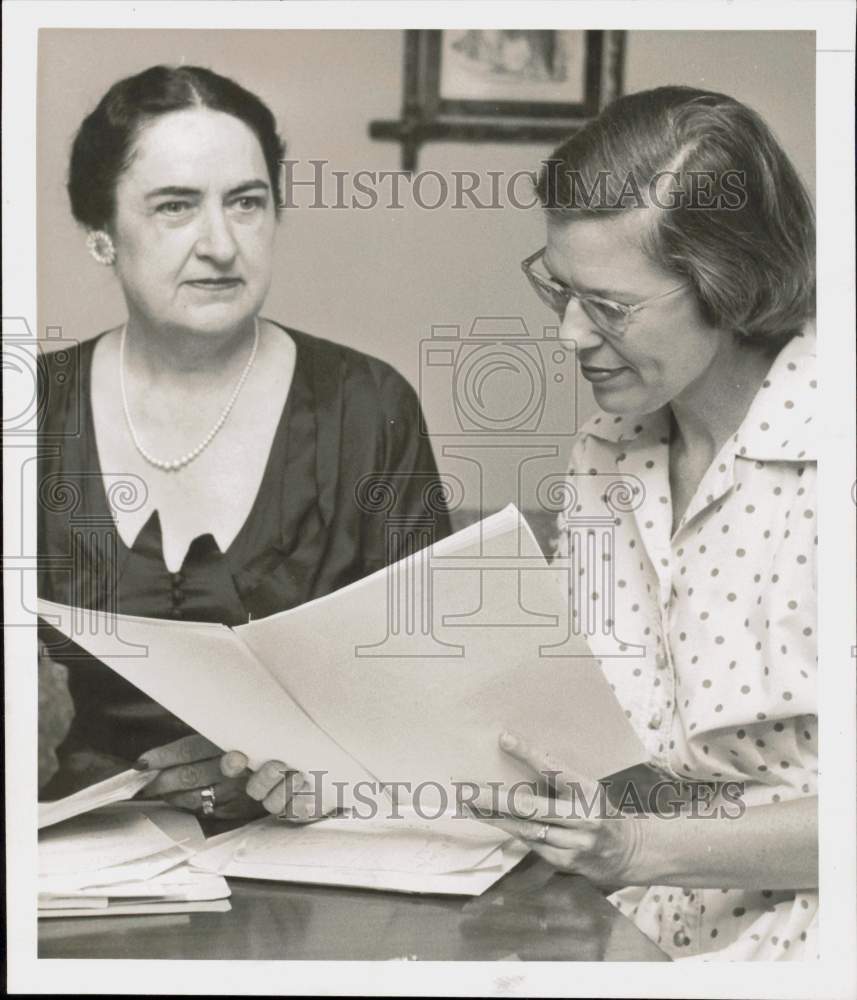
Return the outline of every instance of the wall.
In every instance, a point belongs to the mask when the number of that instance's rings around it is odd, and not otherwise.
[[[235,78],[269,102],[288,141],[290,159],[326,159],[332,170],[398,170],[399,145],[369,140],[367,126],[371,119],[399,117],[403,33],[398,31],[101,31],[43,30],[40,37],[38,146],[38,327],[61,325],[65,336],[82,340],[121,320],[125,308],[110,273],[88,259],[82,234],[70,217],[64,187],[68,146],[81,119],[113,81],[157,62],[204,64]],[[533,296],[519,270],[519,261],[544,241],[539,210],[424,210],[404,198],[405,209],[316,210],[304,206],[284,213],[278,243],[274,283],[265,313],[289,324],[386,358],[417,385],[421,343],[435,325],[460,325],[467,330],[476,316],[521,316],[534,337],[553,319]],[[631,32],[627,40],[626,91],[668,83],[682,83],[726,91],[751,105],[768,120],[809,185],[814,185],[815,42],[813,33],[725,32]],[[419,168],[441,171],[532,170],[548,148],[522,145],[440,143],[422,147]],[[491,508],[509,499],[505,457],[486,462],[485,504]],[[423,400],[430,427],[443,427],[449,420],[448,392],[438,391]],[[577,409],[582,421],[592,409],[591,397],[584,382]],[[441,467],[460,472],[460,463],[441,455]],[[561,469],[562,454],[551,462]]]

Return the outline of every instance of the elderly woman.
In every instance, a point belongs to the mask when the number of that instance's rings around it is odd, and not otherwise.
[[[431,448],[420,432],[420,412],[414,392],[396,372],[379,360],[283,326],[259,314],[272,280],[282,145],[270,109],[240,85],[204,68],[156,66],[113,85],[80,127],[72,149],[68,187],[74,217],[88,232],[87,243],[94,260],[115,272],[127,304],[127,320],[60,356],[48,355],[42,372],[45,410],[41,427],[40,594],[50,600],[144,616],[237,624],[288,608],[330,592],[386,564],[384,522],[357,503],[357,485],[365,475],[396,476],[397,519],[431,513],[439,537],[448,531],[446,511],[423,511],[426,480],[437,476]],[[56,795],[139,761],[137,767],[163,768],[147,793],[217,817],[251,815],[262,807],[245,789],[246,775],[223,777],[219,751],[101,664],[80,656],[67,658],[75,715],[70,733],[58,750],[60,769],[45,794]]]
[[[759,116],[727,95],[667,86],[620,99],[557,150],[540,178],[539,190],[547,215],[547,244],[523,263],[533,288],[561,319],[561,335],[575,343],[581,371],[601,408],[575,439],[570,480],[578,498],[561,523],[559,552],[568,557],[575,514],[603,512],[602,495],[609,481],[639,482],[635,509],[617,519],[612,581],[615,630],[629,655],[599,661],[649,754],[649,767],[624,799],[652,811],[605,809],[589,816],[545,793],[526,803],[479,798],[500,826],[521,838],[552,865],[621,889],[610,898],[672,957],[763,960],[816,957],[817,865],[815,405],[814,234],[812,206],[793,167]],[[535,743],[538,733],[504,733],[500,745],[536,771],[560,771],[553,795],[590,801],[597,785]]]

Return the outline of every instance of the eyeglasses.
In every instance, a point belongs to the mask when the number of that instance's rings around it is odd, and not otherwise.
[[[630,322],[631,316],[650,303],[668,296],[686,287],[688,283],[683,283],[660,294],[630,305],[609,300],[596,295],[576,292],[566,285],[549,275],[535,270],[534,266],[543,256],[548,248],[544,247],[522,261],[521,267],[540,299],[562,319],[572,298],[578,302],[586,315],[590,318],[599,330],[613,336],[623,337]]]

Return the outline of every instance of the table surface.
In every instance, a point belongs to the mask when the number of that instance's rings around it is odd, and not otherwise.
[[[48,919],[39,922],[39,958],[323,960],[377,960],[398,959],[459,960],[669,961],[668,957],[605,899],[603,894],[582,877],[560,874],[532,855],[480,897],[416,896],[366,890],[231,879],[231,912]]]

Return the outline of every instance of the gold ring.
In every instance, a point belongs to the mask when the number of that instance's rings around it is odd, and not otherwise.
[[[550,826],[549,824],[545,823],[541,827],[535,839],[538,843],[546,844],[547,838],[549,832]]]
[[[210,816],[214,814],[216,803],[216,794],[213,784],[201,790],[202,806],[202,811],[205,816]]]

